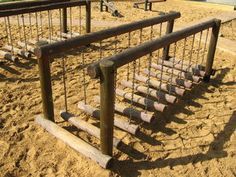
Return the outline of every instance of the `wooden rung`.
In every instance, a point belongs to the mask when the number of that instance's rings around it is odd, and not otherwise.
[[[150,76],[154,77],[158,79],[163,79],[163,80],[178,86],[182,86],[186,88],[191,88],[192,86],[192,82],[190,81],[179,78],[178,78],[175,76],[172,77],[163,73],[162,77],[161,74],[162,73],[158,73],[150,71],[147,69],[146,69],[142,72],[147,75],[150,73]]]
[[[148,79],[149,78],[142,75],[135,74],[135,79],[139,81],[147,84],[157,89],[160,87],[161,87],[161,90],[168,92],[170,92],[180,96],[183,96],[185,93],[185,89],[179,88],[173,85],[167,84],[162,82],[161,85],[159,81],[154,80],[150,79],[152,78]]]
[[[31,45],[27,44],[27,50],[32,53],[34,53],[34,51],[35,47]],[[25,48],[26,45],[25,42],[18,41],[17,43],[21,48]]]
[[[142,93],[147,94],[155,98],[163,100],[169,103],[173,103],[172,104],[177,102],[177,98],[174,96],[169,94],[163,93],[165,92],[158,91],[154,89],[150,88],[140,85],[134,83],[134,85],[132,82],[123,80],[119,83],[124,86],[132,89],[133,86],[135,88],[133,89]]]
[[[174,75],[183,77],[184,78],[188,80],[190,80],[197,83],[199,82],[201,78],[197,76],[194,76],[192,73],[188,72],[181,71],[174,69],[176,68],[171,68],[157,64],[153,63],[152,62],[151,67],[157,70],[162,71],[167,73],[172,74],[172,71]]]
[[[14,53],[15,53],[19,55],[24,57],[29,58],[31,57],[31,54],[29,52],[22,49],[16,48],[18,47],[13,47],[9,45],[5,45],[4,47],[3,45],[3,49],[8,50],[10,53],[13,49]]]
[[[68,121],[79,129],[82,130],[95,137],[98,139],[100,139],[100,129],[97,127],[77,117],[76,117],[73,115],[64,111],[61,111],[60,114],[63,119],[67,121]],[[121,140],[120,140],[115,137],[113,139],[113,146],[115,147],[119,147],[121,144]]]
[[[155,101],[151,100],[147,98],[145,98],[141,96],[134,94],[133,97],[133,102],[140,104],[140,105],[147,106],[147,108],[156,110],[157,111],[164,112],[166,110],[167,106],[161,103],[159,103]],[[132,94],[128,92],[126,92],[120,89],[116,89],[116,94],[122,97],[131,101],[132,99]]]
[[[8,52],[1,50],[0,51],[0,57],[5,59],[8,60],[12,61],[13,62],[17,62],[19,60],[17,56],[15,56]]]
[[[188,66],[189,65],[184,65],[184,63],[182,67],[182,63],[175,63],[173,62],[174,60],[173,61],[161,60],[162,59],[158,60],[158,63],[162,65],[163,63],[163,65],[168,67],[177,69],[178,70],[186,72],[190,72],[194,75],[200,76],[204,76],[205,74],[205,72],[200,70],[192,65]]]
[[[58,33],[58,35],[62,35],[62,37],[68,38],[80,36],[80,34],[75,32],[71,32],[73,33],[69,32],[67,33]]]
[[[84,141],[78,137],[70,133],[53,122],[44,118],[40,116],[37,116],[35,120],[37,124],[41,125],[46,130],[57,138],[59,139],[72,148],[85,156],[90,158],[98,163],[101,167],[106,168],[107,168],[111,165],[112,157],[102,154],[101,151],[100,151],[91,145]]]
[[[130,107],[127,107],[123,105],[116,103],[115,106],[115,111],[124,115],[128,117],[129,118],[130,116],[135,118],[140,119],[146,122],[150,123],[154,120],[154,116],[151,114],[146,113]],[[99,96],[95,96],[94,99],[96,102],[100,103],[100,98]]]
[[[124,120],[117,117],[115,117],[114,120],[114,125],[119,128],[130,133],[134,135],[138,132],[139,128],[137,125],[131,124],[128,122]],[[79,102],[78,104],[78,108],[82,110],[88,114],[94,117],[95,118],[99,119],[100,117],[100,110],[89,105],[84,104],[84,102]]]
[[[52,36],[52,40],[57,41],[65,41],[66,39],[65,40],[62,36],[62,38],[60,37]]]

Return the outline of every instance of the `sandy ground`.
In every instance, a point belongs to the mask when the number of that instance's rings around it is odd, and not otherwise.
[[[18,64],[6,63],[0,66],[0,153],[0,176],[108,176],[205,176],[223,176],[232,177],[236,176],[236,135],[235,131],[236,125],[236,57],[217,50],[214,67],[218,71],[209,84],[203,83],[198,85],[164,114],[159,114],[153,124],[143,123],[141,130],[142,134],[135,137],[116,129],[115,135],[121,138],[126,145],[120,150],[114,150],[115,161],[111,170],[104,170],[99,165],[76,152],[46,132],[42,128],[35,124],[34,119],[36,115],[42,113],[40,89],[36,59],[23,60]],[[206,6],[201,3],[170,0],[165,3],[155,4],[153,9],[159,11],[166,11],[173,10],[182,12],[182,18],[178,20],[176,24],[183,25],[210,16],[218,15],[223,12],[231,10],[230,6],[212,5]],[[75,128],[64,122],[59,118],[58,113],[63,107],[63,94],[61,62],[52,63],[53,77],[53,87],[55,104],[56,120],[60,126],[64,126],[69,130],[99,148],[99,141],[82,132],[78,132]],[[70,55],[70,61],[67,65],[68,73],[68,100],[70,104],[70,111],[75,112],[82,118],[97,125],[97,122],[76,109],[76,103],[82,99],[81,85],[82,79],[75,69],[79,68],[77,57]],[[157,12],[145,12],[139,9],[132,9],[132,3],[122,2],[116,3],[124,17],[116,18],[107,13],[99,13],[97,7],[93,6],[93,20],[98,20],[125,22],[135,21],[144,18],[155,16]],[[88,62],[94,61],[99,55],[99,51],[88,55]],[[96,85],[88,85],[88,89],[92,90],[91,95],[99,94]],[[138,43],[138,34],[133,34],[132,43]],[[101,29],[93,26],[93,31]],[[107,55],[111,51],[106,51]]]

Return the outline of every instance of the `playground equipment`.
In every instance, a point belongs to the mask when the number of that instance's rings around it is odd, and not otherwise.
[[[152,4],[155,3],[164,2],[167,0],[140,0],[142,1],[135,2],[133,5],[134,8],[139,8],[139,5],[143,5],[144,3],[144,10],[147,11],[148,11],[148,8],[151,12],[152,8]]]
[[[38,1],[17,2],[11,3],[4,3],[0,5],[0,19],[4,25],[2,31],[6,31],[5,32],[4,36],[1,36],[1,41],[2,45],[0,49],[0,57],[14,62],[18,60],[19,56],[25,58],[30,58],[34,52],[35,44],[41,41],[52,43],[57,41],[66,40],[69,38],[82,34],[86,32],[90,32],[91,5],[89,1],[85,1],[51,0],[42,0]],[[82,18],[81,13],[85,8],[86,14],[86,26],[84,31],[82,23]],[[73,16],[73,11],[77,10],[77,6],[79,8],[78,13],[78,17]],[[15,33],[13,29],[17,29],[17,32]]]
[[[109,2],[109,0],[100,0],[100,11],[102,12],[104,11],[104,7],[105,7],[105,11],[107,12],[110,11],[112,15],[113,16],[120,17],[121,15],[115,7],[114,3],[113,2]]]
[[[180,30],[176,32],[172,32],[175,19],[180,17],[179,13],[173,12],[161,16],[124,25],[69,39],[63,42],[58,42],[38,47],[35,53],[38,59],[43,107],[43,116],[36,117],[36,122],[55,136],[79,152],[95,161],[105,168],[110,166],[113,154],[113,146],[118,149],[122,143],[118,137],[114,136],[114,132],[122,130],[134,135],[138,135],[141,124],[137,123],[143,121],[151,124],[155,118],[153,113],[164,112],[169,105],[176,104],[177,100],[194,85],[199,83],[201,79],[208,82],[213,71],[212,67],[220,25],[220,20],[215,19]],[[79,129],[84,131],[100,140],[100,151],[88,142],[71,134],[56,124],[54,108],[57,110],[63,110],[59,114],[63,119],[70,122]],[[52,94],[53,87],[56,82],[63,84],[63,89],[55,92],[54,98]],[[95,127],[90,121],[100,122],[100,127]],[[58,73],[61,73],[62,81],[58,81]],[[85,112],[89,119],[82,118]],[[99,58],[93,58],[96,51]],[[56,68],[61,64],[61,72]],[[53,57],[55,64],[49,62]],[[86,74],[86,67],[90,78]],[[75,55],[74,59],[68,56]],[[76,77],[79,82],[75,82]],[[63,56],[57,56],[61,53]],[[76,61],[78,67],[75,67]],[[60,95],[64,95],[63,99]]]

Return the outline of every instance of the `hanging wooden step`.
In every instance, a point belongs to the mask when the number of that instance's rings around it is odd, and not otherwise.
[[[141,96],[134,94],[133,97],[133,102],[134,102],[146,107],[146,105],[148,109],[153,109],[157,111],[164,112],[166,110],[167,106],[161,103],[159,103],[155,101],[151,100],[147,98],[145,98]],[[132,93],[126,92],[120,89],[116,89],[116,94],[130,101],[132,101]]]
[[[170,61],[164,60],[159,59],[161,60],[158,60],[158,64],[162,65],[163,63],[163,65],[171,68],[176,68],[174,69],[186,72],[189,72],[193,74],[194,75],[201,76],[202,78],[205,74],[205,72],[200,70],[192,65],[188,66],[189,65],[182,65],[182,63],[176,63],[172,62],[175,60]]]
[[[58,35],[62,35],[62,37],[66,38],[70,38],[80,36],[80,34],[75,32],[71,32],[73,33],[69,32],[67,33],[58,33]]]
[[[135,83],[133,83],[129,81],[122,80],[120,83],[124,86],[132,89],[132,87],[134,87],[134,91],[135,90],[142,93],[147,94],[155,98],[166,101],[167,102],[173,104],[177,102],[177,98],[174,96],[169,94],[163,93],[165,92],[158,91],[154,89],[150,88],[140,85],[139,85]]]
[[[136,125],[130,123],[124,120],[117,117],[115,117],[114,120],[114,125],[119,128],[134,135],[136,135],[139,129],[140,128]],[[89,115],[97,119],[101,118],[100,117],[100,110],[89,105],[84,104],[84,102],[79,102],[78,104],[78,108],[80,109]]]
[[[9,52],[2,50],[0,50],[0,57],[10,61],[15,62],[19,61],[19,58],[18,57],[13,55]]]
[[[129,118],[130,117],[140,119],[146,122],[151,123],[154,119],[154,118],[153,114],[146,113],[142,111],[140,111],[134,108],[128,107],[118,103],[115,103],[115,111],[119,113],[124,115]],[[100,103],[100,98],[99,96],[95,96],[94,99],[96,102]]]
[[[150,72],[150,76],[151,76],[158,79],[159,80],[161,79],[169,83],[171,83],[177,86],[182,86],[186,88],[191,88],[193,84],[191,81],[179,78],[175,76],[166,75],[164,72],[161,77],[161,73],[151,71],[147,69],[144,69],[143,73],[147,75],[149,75]]]
[[[97,127],[83,120],[78,117],[76,117],[73,115],[67,112],[61,111],[60,114],[63,119],[69,122],[75,126],[79,129],[84,131],[100,140],[100,129]],[[115,137],[113,139],[113,146],[117,148],[121,145],[121,140],[120,140]]]
[[[34,53],[34,51],[35,47],[33,45],[27,44],[25,44],[25,42],[18,41],[17,43],[21,48],[25,48],[26,46],[27,45],[27,51],[33,53]]]
[[[197,83],[201,80],[201,78],[197,76],[194,76],[192,73],[188,72],[180,71],[173,68],[168,68],[170,67],[163,66],[159,64],[152,63],[151,66],[153,68],[157,70],[162,71],[167,73],[172,74],[172,71],[174,75],[179,76],[185,79],[190,80]]]
[[[184,95],[186,90],[175,86],[170,84],[162,83],[164,82],[160,83],[160,81],[153,80],[152,78],[148,79],[148,77],[143,76],[145,75],[138,74],[140,75],[136,74],[135,75],[135,79],[139,81],[149,85],[157,89],[159,89],[161,86],[161,90],[172,93],[177,95],[182,96]]]
[[[3,46],[3,49],[8,50],[10,52],[13,50],[14,53],[21,56],[26,58],[30,58],[31,57],[31,53],[29,53],[29,52],[22,49],[19,49],[19,48],[8,45]]]
[[[85,156],[90,158],[98,163],[101,167],[106,168],[107,168],[111,165],[112,159],[110,156],[102,154],[101,151],[100,151],[91,145],[84,141],[78,137],[70,133],[53,122],[44,118],[40,116],[37,116],[35,120],[37,124],[41,125],[41,126],[54,136],[59,139],[72,148]]]

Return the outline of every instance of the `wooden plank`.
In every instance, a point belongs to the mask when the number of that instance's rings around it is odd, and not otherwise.
[[[136,125],[130,123],[124,120],[117,117],[115,117],[114,120],[114,125],[119,128],[134,135],[136,135],[139,129],[140,128]],[[84,104],[84,102],[79,102],[78,104],[78,108],[80,109],[89,115],[97,119],[101,118],[100,117],[100,110],[89,105]]]
[[[168,68],[170,67],[163,66],[159,64],[152,63],[151,66],[153,68],[160,71],[160,72],[162,71],[167,73],[172,74],[173,71],[173,75],[179,76],[185,79],[190,80],[197,83],[200,82],[201,78],[197,76],[194,76],[192,73],[188,72],[180,71],[173,68]]]
[[[122,80],[120,83],[124,86],[132,89],[132,87],[134,87],[134,91],[135,90],[142,93],[147,94],[151,96],[160,100],[163,100],[169,103],[173,104],[177,102],[177,98],[175,96],[168,94],[165,93],[154,89],[150,88],[134,83],[133,83],[129,81]]]
[[[61,111],[60,114],[63,119],[67,121],[68,121],[79,129],[82,130],[95,137],[98,139],[100,139],[100,129],[97,127],[89,123],[88,122],[81,119],[80,118],[73,115],[64,111]],[[120,140],[115,137],[113,139],[113,146],[118,148],[121,144],[121,140]]]
[[[135,75],[135,79],[139,81],[147,84],[157,89],[161,88],[161,90],[172,93],[177,95],[182,96],[184,95],[186,90],[175,86],[171,84],[167,84],[162,82],[161,84],[160,81],[153,80],[152,78],[148,79],[148,77],[143,76],[145,75],[138,74],[140,75],[136,74]]]
[[[26,45],[27,45],[27,48],[28,52],[34,53],[34,51],[35,47],[32,45],[28,44],[25,44],[25,42],[18,41],[17,43],[21,48],[25,48]]]
[[[154,116],[153,114],[149,114],[142,111],[137,110],[137,109],[125,106],[121,104],[115,103],[115,111],[124,115],[128,117],[129,118],[130,116],[135,118],[140,119],[146,122],[150,123],[154,120]],[[100,98],[99,96],[95,96],[94,99],[96,102],[100,103]]]
[[[191,81],[179,78],[175,76],[171,77],[170,75],[166,75],[164,72],[161,77],[161,73],[150,71],[146,69],[142,72],[147,75],[150,73],[150,77],[151,76],[160,80],[160,79],[164,79],[163,80],[178,86],[182,86],[186,88],[191,88],[193,84]]]
[[[153,109],[157,111],[164,112],[166,110],[167,106],[161,103],[159,103],[155,101],[151,100],[147,98],[145,98],[141,96],[134,94],[133,97],[133,102],[134,102],[146,107],[146,105],[148,109]],[[128,92],[126,92],[120,89],[116,89],[116,94],[122,97],[131,101],[132,99],[132,94]]]
[[[97,162],[100,166],[104,168],[108,168],[111,165],[112,157],[102,154],[99,150],[87,143],[81,139],[70,133],[64,129],[60,127],[56,124],[49,120],[45,119],[41,116],[37,116],[35,120],[37,124],[39,124],[40,125],[50,133],[56,137],[75,150],[79,152],[85,156]]]

